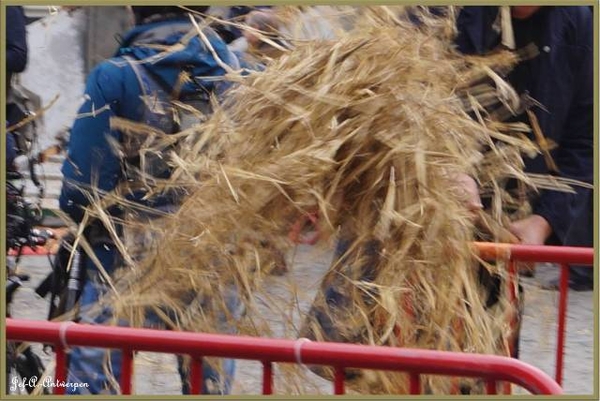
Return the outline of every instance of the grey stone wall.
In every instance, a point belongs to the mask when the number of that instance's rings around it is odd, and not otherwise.
[[[126,6],[98,6],[94,7],[85,7],[85,12],[87,23],[87,28],[84,34],[85,64],[84,69],[86,74],[99,62],[112,56],[118,47],[120,39],[124,33],[132,27],[131,13],[128,11]]]

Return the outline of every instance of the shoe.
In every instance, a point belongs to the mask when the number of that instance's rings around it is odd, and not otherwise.
[[[522,277],[531,278],[535,277],[535,270],[533,269],[524,269],[519,272],[519,275]]]
[[[593,291],[593,282],[569,282],[569,287],[570,289],[578,292],[582,292]]]
[[[270,267],[269,274],[275,276],[282,276],[289,272],[289,269],[286,262],[285,255],[280,251],[272,248],[272,260],[270,263]]]
[[[569,279],[569,288],[574,291],[581,292],[589,291],[593,291],[593,282],[576,282]],[[561,279],[557,278],[541,285],[541,288],[545,290],[560,290],[560,280]]]
[[[519,275],[522,277],[531,278],[535,277],[536,267],[537,266],[533,263],[520,263],[516,266],[518,266]]]

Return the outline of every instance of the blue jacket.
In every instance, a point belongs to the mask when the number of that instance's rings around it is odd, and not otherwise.
[[[522,63],[508,76],[508,80],[521,92],[528,91],[531,96],[542,104],[547,111],[537,108],[533,110],[539,121],[543,134],[558,145],[551,153],[561,176],[592,183],[594,167],[593,160],[593,17],[589,6],[576,7],[542,7],[531,19],[531,35],[541,53],[536,58]],[[592,221],[593,209],[589,200],[592,190],[577,188],[578,195],[543,190],[532,199],[533,212],[544,217],[551,224],[555,237],[550,241],[567,245],[574,244],[591,246],[593,235],[590,223],[573,227],[574,221]],[[464,7],[459,15],[457,23],[459,34],[456,41],[459,51],[468,54],[484,54],[499,44],[499,35],[490,28],[498,13],[498,7],[484,7]],[[526,172],[548,173],[543,157],[539,156],[534,159],[526,159]]]
[[[112,191],[124,178],[120,159],[112,150],[109,139],[121,141],[123,135],[118,131],[110,129],[110,119],[116,116],[139,122],[143,115],[144,107],[140,99],[141,89],[134,72],[122,58],[126,55],[141,61],[157,55],[163,51],[144,44],[176,45],[193,27],[186,17],[181,19],[156,22],[135,27],[125,35],[123,42],[114,57],[101,63],[92,70],[87,79],[84,102],[71,130],[66,159],[62,167],[63,185],[59,200],[60,208],[78,223],[84,215],[82,207],[90,204],[80,187],[85,190],[92,186],[102,191]],[[183,85],[181,92],[182,96],[197,92],[200,84],[206,91],[220,93],[227,87],[220,83],[200,78],[225,75],[225,71],[218,63],[197,35],[180,48],[167,55],[143,64],[151,74],[168,88],[173,88],[182,70],[188,70],[196,79]],[[213,31],[206,31],[209,41],[221,60],[230,65],[237,66],[237,60],[224,43]],[[142,194],[134,194],[131,198],[140,202]]]
[[[6,67],[8,72],[21,72],[25,69],[27,61],[27,50],[28,52],[26,37],[26,19],[23,10],[21,6],[6,6]]]
[[[6,85],[7,91],[10,90],[10,85],[12,74],[22,72],[26,69],[28,52],[26,33],[26,20],[22,6],[6,6]],[[13,162],[17,155],[16,141],[12,133],[7,133],[6,138],[6,164],[8,168],[13,168]],[[7,105],[7,115],[6,117],[9,121],[5,123],[8,127],[17,121],[10,121],[10,105]]]

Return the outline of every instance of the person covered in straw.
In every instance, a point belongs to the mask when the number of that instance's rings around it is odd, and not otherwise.
[[[529,122],[533,127],[542,151],[537,157],[525,159],[525,172],[532,174],[549,174],[578,181],[571,193],[543,189],[530,195],[531,213],[516,219],[509,227],[522,244],[538,245],[593,246],[593,86],[593,19],[590,7],[522,6],[484,7],[462,7],[457,20],[458,35],[455,41],[459,51],[466,54],[482,55],[501,48],[519,50],[533,43],[540,54],[519,64],[508,74],[507,79],[522,98],[522,110],[515,120]],[[571,266],[569,288],[579,291],[593,290],[593,269],[583,266]],[[558,280],[553,280],[544,287],[557,288]]]
[[[110,221],[97,218],[87,225],[86,208],[93,207],[121,186],[143,181],[145,185],[132,185],[126,194],[127,199],[150,210],[169,213],[177,207],[177,194],[164,191],[155,196],[148,191],[149,180],[169,177],[169,166],[162,162],[163,156],[142,155],[144,142],[127,136],[125,120],[170,134],[184,129],[184,120],[172,104],[177,101],[209,114],[212,99],[222,96],[228,85],[222,78],[230,68],[237,69],[240,64],[224,42],[207,26],[200,28],[197,18],[178,6],[137,6],[132,9],[136,25],[124,37],[114,57],[99,64],[88,76],[83,105],[72,128],[66,158],[62,170],[64,177],[59,207],[84,229],[85,238],[94,252],[83,257],[87,277],[80,298],[80,322],[106,325],[112,320],[110,307],[96,307],[97,301],[110,290],[110,280],[123,264],[124,255],[116,240],[122,235],[122,226],[110,222],[124,217],[123,206],[113,206],[106,209],[112,217]],[[69,387],[74,393],[87,390],[91,393],[114,393],[120,378],[121,352],[79,347],[70,353],[69,382],[86,383],[88,387]],[[234,372],[233,360],[225,360],[220,371],[204,363],[202,393],[229,394]],[[188,369],[183,359],[179,357],[179,371],[182,376],[182,393],[190,392]],[[238,311],[239,303],[233,292],[226,307]],[[194,7],[194,11],[203,12],[208,7]],[[226,331],[234,330],[225,323],[222,329]],[[158,325],[156,316],[149,324]]]
[[[418,9],[412,14],[374,7],[364,12],[368,21],[357,20],[358,29],[378,32],[375,40],[378,44],[386,42],[386,47],[372,54],[369,61],[377,59],[383,66],[394,56],[396,70],[385,75],[386,85],[369,87],[381,92],[393,78],[398,86],[391,86],[394,96],[386,104],[394,107],[378,108],[366,138],[396,138],[392,141],[363,148],[349,159],[359,172],[336,180],[349,186],[339,204],[343,204],[343,211],[352,210],[341,223],[332,265],[325,276],[299,333],[301,337],[316,340],[517,356],[520,307],[508,294],[511,286],[501,263],[490,264],[480,260],[470,246],[482,234],[489,235],[499,242],[510,233],[501,225],[506,198],[502,183],[515,176],[524,185],[532,185],[521,173],[522,156],[538,149],[536,144],[519,133],[527,127],[523,124],[507,125],[502,118],[491,116],[485,123],[473,117],[474,105],[485,100],[488,107],[500,107],[506,102],[494,85],[509,87],[495,72],[511,69],[521,56],[508,51],[469,62],[454,49],[454,15]],[[405,377],[346,370],[346,380],[359,391],[374,393],[402,392],[407,390]],[[442,383],[436,379],[424,384],[424,393],[471,393],[481,391],[481,382]],[[374,156],[375,150],[393,148],[393,155],[383,159],[394,167],[387,176],[377,175],[376,170],[385,163]],[[484,210],[478,184],[499,208],[497,217]],[[323,377],[332,378],[329,371],[311,368]],[[378,65],[365,76],[371,77],[385,67]],[[383,121],[394,121],[380,134]],[[378,184],[390,182],[388,187],[374,191]],[[449,158],[443,162],[430,161],[438,156]],[[441,112],[438,108],[452,107],[451,111]],[[497,147],[488,150],[487,145],[495,142]],[[369,43],[357,42],[364,49]],[[456,151],[466,153],[454,157]]]

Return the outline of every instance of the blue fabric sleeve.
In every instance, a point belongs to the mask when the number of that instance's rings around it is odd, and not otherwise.
[[[17,156],[17,148],[16,141],[12,133],[8,132],[6,135],[6,165],[7,169],[14,169],[13,163]]]
[[[594,86],[593,65],[593,25],[590,13],[581,13],[574,23],[577,38],[576,45],[572,47],[573,51],[570,55],[571,61],[571,70],[577,78],[573,92],[573,98],[570,104],[569,113],[558,144],[558,149],[552,154],[560,172],[559,176],[586,182],[592,185],[594,172],[593,149],[593,105],[594,99],[593,90]],[[534,213],[542,216],[548,221],[560,242],[564,244],[569,231],[573,234],[575,215],[581,213],[580,203],[586,200],[591,190],[575,187],[577,195],[555,191],[543,191],[537,201],[533,206]],[[593,220],[593,210],[590,205],[588,212],[589,220]],[[591,230],[588,234],[582,235],[592,237]]]
[[[102,191],[109,191],[115,188],[121,177],[121,161],[112,149],[109,140],[109,136],[120,142],[121,136],[119,132],[110,129],[110,118],[116,115],[123,92],[123,81],[122,70],[107,61],[97,66],[90,74],[87,80],[84,104],[80,107],[78,116],[75,121],[71,130],[67,152],[67,156],[62,167],[63,179],[63,185],[59,200],[60,208],[78,223],[83,216],[83,207],[90,203],[84,193],[92,186]]]
[[[26,22],[24,13],[22,7],[18,6],[6,6],[6,66],[7,72],[11,72],[18,73],[24,71],[27,63],[27,57],[28,51],[26,37]]]

